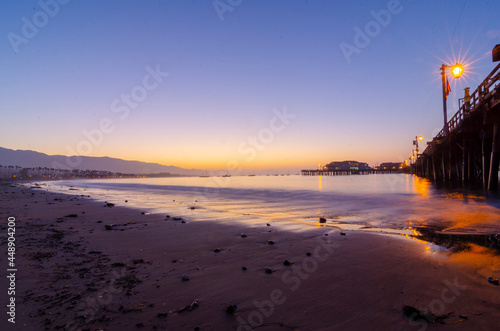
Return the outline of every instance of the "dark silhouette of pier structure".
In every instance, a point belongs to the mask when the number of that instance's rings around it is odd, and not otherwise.
[[[302,175],[307,176],[316,176],[320,175],[325,176],[348,175],[355,175],[372,174],[377,172],[377,170],[375,169],[357,170],[329,170],[313,169],[311,170],[301,170]]]
[[[449,121],[447,131],[446,124],[427,146],[423,153],[418,155],[414,163],[407,168],[409,172],[428,179],[439,185],[489,190],[498,190],[498,177],[500,158],[500,62],[469,97],[465,92],[465,97],[459,100],[459,109]]]
[[[349,175],[363,175],[381,173],[398,173],[402,172],[402,164],[393,162],[383,163],[377,168],[370,167],[367,163],[355,161],[336,161],[328,164],[324,166],[319,165],[317,169],[301,170],[302,175],[307,176],[319,176],[317,175],[326,176]]]

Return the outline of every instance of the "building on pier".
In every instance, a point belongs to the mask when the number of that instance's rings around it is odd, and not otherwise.
[[[330,163],[325,166],[326,168],[325,170],[335,171],[336,170],[344,171],[353,170],[371,170],[372,168],[366,163],[355,161],[335,161]]]
[[[379,170],[400,170],[404,167],[404,163],[398,162],[383,162],[385,163],[381,163],[377,168]]]

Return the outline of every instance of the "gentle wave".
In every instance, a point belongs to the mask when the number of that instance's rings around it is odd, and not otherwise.
[[[218,178],[176,178],[93,180],[81,180],[54,182],[50,189],[75,194],[88,194],[95,198],[123,205],[124,200],[128,200],[128,206],[159,213],[174,213],[197,220],[242,221],[254,223],[276,221],[316,226],[319,217],[326,217],[329,225],[354,225],[367,228],[407,229],[420,226],[430,227],[438,230],[465,233],[500,233],[500,200],[465,192],[437,190],[427,181],[411,175],[385,175],[314,177],[288,176],[284,177],[266,176]]]

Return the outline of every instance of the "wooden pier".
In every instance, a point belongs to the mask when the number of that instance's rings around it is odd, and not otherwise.
[[[470,96],[459,100],[459,110],[448,122],[449,132],[446,136],[444,127],[433,139],[412,165],[408,167],[408,171],[419,176],[427,178],[439,185],[446,185],[454,187],[477,188],[487,190],[498,190],[498,177],[500,158],[500,65],[499,63]]]
[[[376,169],[354,170],[321,170],[300,170],[303,176],[328,176],[351,175],[364,175],[382,173],[401,173],[403,170],[391,169],[384,170],[380,169]]]

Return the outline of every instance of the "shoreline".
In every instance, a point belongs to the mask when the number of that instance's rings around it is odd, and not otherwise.
[[[108,208],[89,198],[1,184],[2,217],[16,217],[16,330],[62,329],[119,330],[140,328],[148,330],[248,330],[257,327],[261,330],[391,329],[414,330],[436,326],[422,321],[412,321],[401,312],[404,304],[423,310],[427,307],[437,315],[453,312],[444,322],[448,323],[462,321],[455,325],[462,329],[493,330],[500,317],[500,288],[487,282],[487,275],[500,278],[500,261],[493,251],[474,246],[472,250],[441,257],[426,253],[424,244],[418,241],[373,233],[349,231],[344,235],[334,228],[317,228],[295,232],[286,230],[277,223],[270,226],[249,226],[198,221],[165,219],[165,214],[142,215],[140,210],[119,206]],[[1,227],[2,248],[7,251],[7,227],[4,221]],[[5,313],[0,325],[12,326]],[[1,298],[6,310],[8,297],[5,293]],[[225,310],[234,304],[236,308],[231,315]],[[477,252],[484,260],[468,256]],[[3,277],[2,288],[8,288],[7,279]],[[8,264],[4,253],[0,263]]]
[[[342,220],[338,220],[338,215],[327,219],[327,223],[322,224],[323,227],[327,227],[343,231],[357,231],[370,232],[391,235],[401,235],[407,238],[426,241],[453,251],[470,249],[471,245],[478,245],[495,250],[500,252],[500,232],[488,230],[473,228],[468,231],[458,230],[452,230],[441,224],[417,225],[410,227],[386,227],[368,226],[362,223],[343,222]],[[196,220],[207,220],[218,222],[219,216],[207,218],[207,213],[201,213],[201,217],[192,213],[192,210],[201,208],[203,210],[203,202],[199,207],[197,200],[190,201],[184,200],[181,196],[181,201],[177,200],[179,204],[175,206],[169,206],[167,213],[175,209],[181,216]],[[141,211],[152,213],[161,213],[158,207],[144,206],[132,203],[125,192],[121,192],[121,195],[105,197],[101,195],[97,200],[94,195],[93,200],[115,202],[120,205],[122,203],[121,199],[125,199],[125,206],[134,209],[141,209]],[[47,182],[31,181],[31,188],[37,188],[46,190],[55,193],[59,193],[78,196],[80,192],[89,194],[94,194],[97,192],[87,192],[88,188],[80,187],[75,188],[70,185],[66,185],[70,191],[58,190],[54,190],[54,186]],[[277,221],[292,231],[303,230],[317,226],[317,222],[310,222],[311,218],[316,219],[316,217],[306,216],[306,221],[295,219],[292,223],[290,220],[286,221],[282,219]],[[222,222],[228,221],[232,222],[246,220],[250,219],[253,222],[241,222],[243,225],[252,226],[273,221],[262,219],[258,222],[255,222],[256,218],[249,216],[252,214],[241,214],[249,217],[241,217],[223,218]],[[477,193],[470,192],[474,197]],[[475,215],[471,214],[469,217],[473,218]]]

